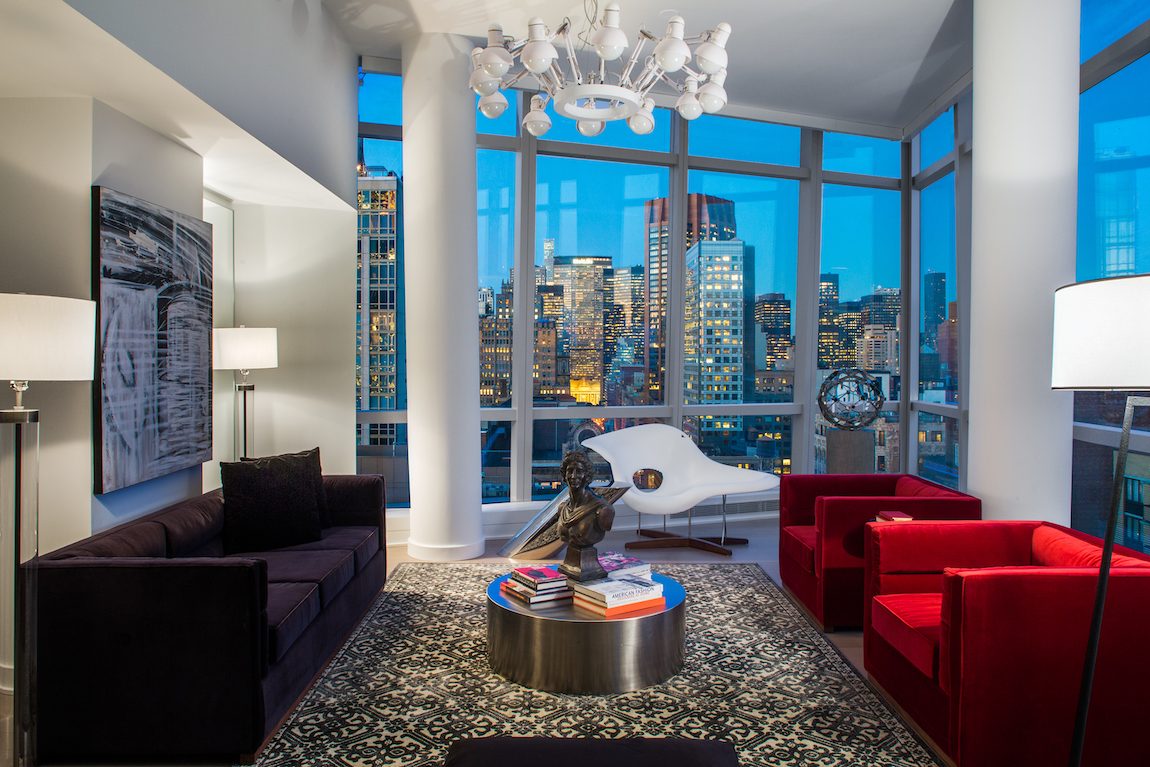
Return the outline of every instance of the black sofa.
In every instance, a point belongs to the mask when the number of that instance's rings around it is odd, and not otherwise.
[[[327,476],[323,478],[330,526],[323,529],[321,540],[275,550],[223,555],[223,499],[218,491],[191,499],[58,550],[39,559],[39,612],[37,672],[38,742],[40,761],[237,759],[248,762],[347,636],[382,587],[386,576],[383,478],[375,476]]]

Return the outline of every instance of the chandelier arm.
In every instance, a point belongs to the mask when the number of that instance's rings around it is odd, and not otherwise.
[[[505,90],[512,87],[530,73],[526,70],[522,70],[507,80],[500,83],[499,88]]]
[[[559,61],[553,61],[549,70],[543,72],[543,76],[551,76],[551,82],[550,87],[547,87],[547,93],[549,93],[554,97],[556,91],[560,90],[562,86],[566,84],[566,80],[563,76],[563,70],[559,68]]]
[[[641,32],[637,40],[631,56],[619,79],[619,84],[624,87],[629,87],[630,83],[629,77],[637,62],[646,41],[646,40]]]
[[[710,77],[704,73],[693,70],[685,64],[680,71],[691,77],[695,77],[701,86]]]
[[[668,76],[664,72],[660,72],[656,79],[656,81],[651,84],[652,86],[661,81],[671,86],[676,92],[681,93],[687,89],[675,81]]]
[[[599,70],[599,81],[602,83],[606,83],[606,61],[600,57]]]
[[[568,60],[572,74],[571,80],[577,84],[582,84],[582,76],[579,70],[573,43],[569,32],[564,34],[564,41],[568,56]],[[562,83],[563,79],[561,77],[559,83]],[[558,69],[557,64],[554,68]]]
[[[526,38],[522,40],[516,41],[512,38],[508,38],[509,42],[505,42],[504,47],[512,56],[514,58],[518,56],[529,41]]]
[[[649,57],[646,68],[634,86],[634,90],[644,95],[659,79],[663,75],[663,71],[654,60],[654,57]]]

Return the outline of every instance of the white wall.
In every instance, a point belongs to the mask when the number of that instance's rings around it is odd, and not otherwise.
[[[0,99],[0,228],[0,290],[91,298],[92,266],[91,185],[104,185],[195,216],[201,215],[202,163],[198,155],[97,102],[87,98]],[[31,388],[27,403],[41,409],[40,550],[48,551],[201,491],[199,467],[96,498],[93,494],[92,386],[80,383],[39,383]]]
[[[353,206],[356,194],[354,167],[356,162],[357,104],[356,56],[318,0],[147,0],[66,0],[72,6],[289,161]]]
[[[279,368],[253,371],[248,379],[256,385],[256,453],[265,455],[320,447],[324,472],[355,474],[355,338],[356,214],[352,208],[340,211],[235,204],[235,324],[278,328]]]
[[[234,257],[233,251],[234,217],[231,208],[206,199],[203,202],[203,219],[213,225],[213,327],[234,327]],[[215,370],[213,374],[213,459],[203,465],[202,488],[206,492],[220,487],[219,462],[234,461],[234,424],[235,382],[233,370]]]

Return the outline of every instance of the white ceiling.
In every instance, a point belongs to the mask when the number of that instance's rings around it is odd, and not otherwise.
[[[238,202],[346,210],[345,202],[147,61],[63,2],[0,2],[0,97],[92,97],[196,152],[204,158],[204,185]]]
[[[972,66],[972,0],[621,0],[622,27],[632,39],[639,26],[661,35],[667,18],[677,12],[686,18],[688,36],[727,20],[734,28],[729,44],[728,114],[780,119],[821,126],[897,137],[927,114],[941,95],[949,96],[968,81]],[[489,22],[501,22],[506,33],[522,39],[528,18],[539,15],[553,29],[567,16],[579,30],[586,26],[582,0],[322,0],[356,50],[365,55],[399,59],[403,40],[420,32],[443,32],[483,38]],[[601,9],[609,0],[598,0]]]

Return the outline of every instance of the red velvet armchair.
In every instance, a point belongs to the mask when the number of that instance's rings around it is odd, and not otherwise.
[[[1023,521],[869,523],[866,532],[866,623],[864,631],[864,664],[869,673],[961,767],[1044,767],[1067,764],[1101,552],[1101,540],[1054,524]],[[1095,767],[1146,764],[1145,742],[1137,733],[1137,714],[1150,700],[1150,663],[1145,662],[1150,636],[1150,557],[1118,546],[1114,555],[1088,725],[1084,764]]]
[[[912,475],[897,474],[850,475],[786,475],[782,477],[780,492],[780,539],[779,562],[782,581],[827,630],[863,626],[863,526],[883,511],[899,511],[918,519],[978,519],[981,515],[981,500]]]

